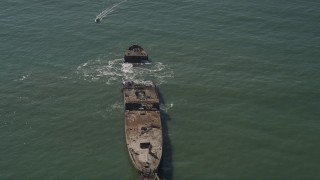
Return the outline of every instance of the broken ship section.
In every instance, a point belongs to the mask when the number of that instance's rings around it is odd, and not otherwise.
[[[123,84],[123,94],[125,110],[125,127],[126,141],[129,155],[135,168],[139,171],[142,180],[155,180],[159,179],[157,172],[161,159],[163,142],[161,121],[160,117],[159,98],[156,86],[151,82],[142,82],[125,81]]]
[[[149,64],[151,63],[148,57],[148,55],[141,46],[137,45],[131,45],[126,51],[124,57],[124,61],[125,63],[138,64]]]

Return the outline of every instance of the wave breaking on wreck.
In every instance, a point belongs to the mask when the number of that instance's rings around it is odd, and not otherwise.
[[[104,82],[109,85],[117,84],[121,81],[135,80],[136,81],[143,81],[147,79],[152,81],[159,85],[166,83],[169,79],[174,77],[174,73],[172,69],[168,66],[160,62],[155,62],[149,65],[148,64],[148,68],[144,67],[134,66],[131,64],[123,63],[123,58],[115,59],[111,60],[103,59],[98,59],[94,60],[90,60],[78,66],[76,72],[78,74],[79,78],[87,81],[94,82]]]

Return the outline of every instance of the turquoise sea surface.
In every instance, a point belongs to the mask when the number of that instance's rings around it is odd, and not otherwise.
[[[76,1],[66,0],[3,0],[0,5],[0,180],[91,180],[95,179],[126,180],[138,179],[138,174],[132,165],[125,145],[123,105],[121,86],[122,81],[127,79],[150,80],[157,84],[164,101],[161,108],[165,115],[163,120],[165,143],[161,173],[166,180],[205,179],[209,180],[286,179],[320,180],[320,0],[271,0],[265,1],[243,0],[163,0],[159,1],[147,0],[80,0]],[[140,44],[154,63],[146,67],[134,67],[123,63],[124,51],[132,44]],[[108,12],[100,24],[94,22],[95,16],[118,3],[117,7]]]

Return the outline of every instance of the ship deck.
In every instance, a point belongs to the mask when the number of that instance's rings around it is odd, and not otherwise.
[[[129,153],[131,159],[135,167],[139,172],[145,176],[149,175],[156,174],[159,165],[161,160],[162,154],[163,139],[162,136],[162,129],[160,116],[159,99],[157,91],[156,86],[151,83],[136,83],[132,81],[128,81],[123,83],[123,93],[125,108],[125,129],[127,146]]]

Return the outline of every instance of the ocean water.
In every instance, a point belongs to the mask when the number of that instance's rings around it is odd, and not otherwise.
[[[174,1],[128,0],[115,8],[97,25],[93,19],[104,10],[120,2],[115,0],[76,1],[66,0],[45,1],[35,0],[3,0],[0,9],[0,180],[67,179],[138,179],[138,175],[130,162],[125,143],[121,82],[125,79],[152,80],[157,84],[164,101],[162,105],[165,142],[165,150],[160,170],[165,180],[194,179],[320,179],[320,29],[319,0],[274,0],[264,1],[242,0],[179,0]],[[145,49],[154,63],[147,67],[134,67],[122,64],[124,51],[132,44],[139,44]]]

